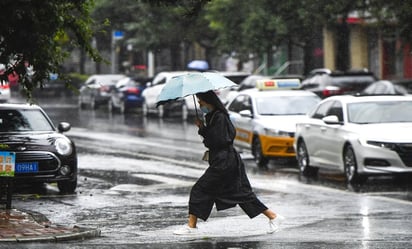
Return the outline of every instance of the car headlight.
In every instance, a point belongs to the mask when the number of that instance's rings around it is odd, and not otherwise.
[[[56,149],[59,154],[64,155],[70,155],[72,153],[72,149],[71,142],[66,139],[62,138],[57,138],[54,143]]]
[[[395,150],[396,148],[396,144],[392,143],[383,142],[377,141],[367,141],[365,142],[369,145],[376,146],[382,148],[390,149],[391,150]]]
[[[294,135],[292,134],[291,136],[290,132],[288,132],[280,130],[274,129],[264,128],[265,135],[269,136],[280,137],[290,137]]]

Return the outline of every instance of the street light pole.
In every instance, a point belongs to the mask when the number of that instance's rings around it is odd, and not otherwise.
[[[116,71],[116,42],[114,38],[112,36],[111,51],[111,72],[113,75]]]

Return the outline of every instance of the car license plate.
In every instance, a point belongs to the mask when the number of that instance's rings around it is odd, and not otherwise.
[[[132,101],[134,101],[138,99],[137,96],[133,95],[128,95],[127,98],[127,100]]]
[[[18,173],[29,173],[38,172],[38,162],[24,162],[20,163],[16,163],[15,166],[15,172]]]

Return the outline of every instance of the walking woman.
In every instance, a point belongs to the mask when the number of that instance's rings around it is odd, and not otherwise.
[[[209,166],[191,189],[189,204],[189,215],[188,224],[175,231],[174,234],[181,235],[191,234],[197,232],[197,223],[198,217],[206,222],[215,204],[218,211],[234,207],[238,204],[251,219],[262,213],[269,218],[269,228],[268,233],[272,233],[277,231],[281,222],[284,218],[278,214],[269,209],[257,198],[252,189],[246,174],[244,165],[239,155],[233,146],[233,142],[236,132],[234,127],[229,118],[228,112],[213,90],[208,92],[196,94],[202,112],[205,113],[205,124],[200,120],[196,118],[195,123],[199,128],[198,132],[203,138],[203,143],[208,149],[208,159]]]

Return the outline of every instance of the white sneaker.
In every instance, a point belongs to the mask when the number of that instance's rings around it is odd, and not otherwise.
[[[178,235],[185,235],[196,234],[198,230],[197,228],[192,228],[187,225],[185,225],[181,227],[173,232],[173,234]]]
[[[278,231],[282,222],[285,220],[285,217],[281,216],[282,215],[277,214],[275,219],[270,219],[269,222],[269,229],[267,233],[273,233]]]

